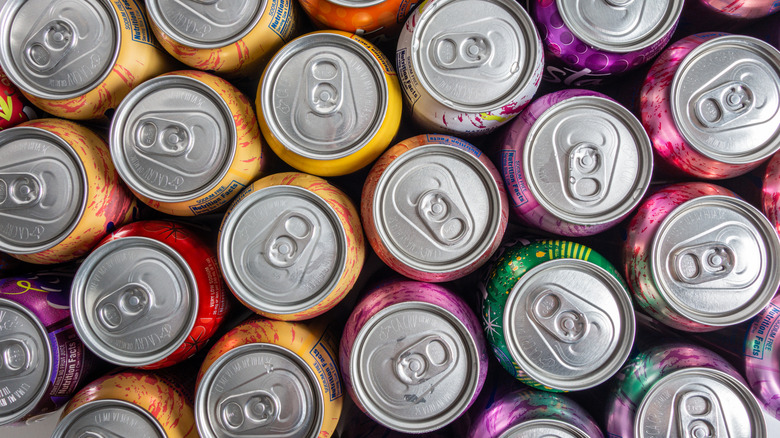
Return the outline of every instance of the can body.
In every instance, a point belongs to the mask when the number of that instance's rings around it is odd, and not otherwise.
[[[745,375],[748,383],[768,414],[780,419],[780,403],[777,396],[780,392],[780,357],[774,343],[780,326],[780,300],[775,298],[763,311],[756,316],[747,334],[744,345]]]
[[[763,179],[763,187],[761,193],[761,206],[763,212],[775,228],[780,234],[780,155],[775,154],[770,160],[766,168]]]
[[[387,0],[360,2],[337,0],[306,0],[299,2],[304,10],[319,27],[327,29],[338,29],[356,34],[371,41],[381,42],[383,38],[391,39],[395,37],[411,11],[417,4],[417,0]]]
[[[35,118],[35,112],[33,108],[27,105],[26,101],[21,94],[19,89],[11,82],[0,68],[0,92],[3,97],[0,101],[0,130],[5,129],[16,125],[31,119]]]
[[[775,0],[748,0],[740,2],[735,2],[727,0],[693,0],[697,3],[718,14],[728,16],[726,17],[737,19],[750,19],[763,17],[774,13],[780,10],[780,4]]]

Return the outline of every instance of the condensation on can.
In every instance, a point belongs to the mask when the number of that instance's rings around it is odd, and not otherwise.
[[[385,40],[391,40],[396,37],[406,19],[413,9],[417,6],[418,0],[303,0],[299,2],[304,10],[319,27],[329,29],[336,29],[354,33],[370,41],[381,42]]]

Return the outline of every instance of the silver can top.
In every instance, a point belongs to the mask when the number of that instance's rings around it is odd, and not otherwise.
[[[486,166],[475,156],[454,146],[433,143],[406,151],[388,166],[380,177],[375,190],[372,211],[378,234],[390,253],[407,266],[420,271],[439,273],[452,272],[471,265],[488,250],[501,225],[501,199],[498,184]]]
[[[105,360],[118,365],[137,367],[152,364],[165,358],[185,342],[195,323],[198,305],[198,291],[193,273],[182,256],[166,244],[144,237],[125,237],[106,243],[92,252],[79,268],[74,278],[70,303],[74,326],[81,339],[89,349]]]
[[[4,390],[0,398],[0,425],[12,423],[27,415],[47,393],[48,385],[52,370],[52,353],[47,331],[36,317],[26,308],[13,301],[0,298],[0,377]]]
[[[375,135],[384,121],[388,103],[389,89],[385,79],[383,67],[364,45],[346,36],[333,33],[321,32],[304,35],[287,44],[273,57],[264,73],[261,85],[261,109],[271,133],[288,150],[303,157],[319,160],[331,160],[345,157],[364,147]]]
[[[65,140],[46,130],[29,127],[15,127],[0,132],[0,250],[15,254],[25,254],[36,253],[53,247],[66,238],[75,227],[86,207],[87,187],[86,173],[77,154]]]
[[[669,438],[700,437],[766,437],[767,433],[765,420],[760,406],[748,388],[733,377],[721,371],[709,368],[685,368],[671,373],[660,380],[647,392],[637,410],[634,423],[634,434],[638,438],[663,436]]]
[[[671,308],[690,320],[712,326],[732,325],[748,319],[762,310],[770,301],[780,285],[780,271],[776,262],[780,254],[780,242],[772,225],[759,211],[743,200],[727,196],[710,195],[693,199],[675,208],[661,223],[653,238],[651,265],[652,280]]]
[[[418,16],[411,43],[411,63],[424,89],[439,102],[452,109],[469,113],[494,110],[509,104],[522,92],[528,88],[533,80],[534,66],[542,63],[543,51],[540,38],[532,21],[525,10],[515,0],[442,0],[430,5]]]
[[[770,45],[757,39],[741,35],[728,35],[709,40],[694,49],[683,59],[674,75],[670,90],[672,114],[677,128],[684,138],[696,151],[713,160],[730,164],[754,163],[768,157],[780,148],[780,52]]]
[[[101,399],[91,401],[75,409],[58,422],[57,426],[53,433],[51,438],[119,438],[123,437],[152,438],[167,438],[165,431],[158,421],[148,412],[136,405],[127,401],[112,399]]]
[[[229,169],[235,153],[236,129],[231,110],[221,96],[207,85],[193,78],[173,75],[158,77],[145,82],[135,89],[124,99],[114,115],[111,128],[110,145],[112,159],[119,174],[129,187],[144,196],[160,202],[177,202],[195,199],[211,191],[222,179]]]
[[[360,403],[372,418],[389,428],[406,433],[422,433],[441,428],[458,418],[470,404],[477,390],[479,371],[479,358],[475,342],[468,330],[454,315],[438,306],[426,302],[412,301],[391,305],[375,314],[358,332],[350,357],[350,366],[354,391]]]
[[[205,438],[251,436],[260,436],[270,438],[296,437],[305,438],[315,438],[319,436],[324,417],[324,396],[314,372],[304,360],[292,351],[274,344],[257,343],[239,346],[226,353],[211,365],[205,373],[197,389],[195,409],[198,432]]]
[[[110,73],[119,50],[120,32],[115,11],[106,0],[7,0],[0,10],[0,65],[10,79],[25,92],[40,98],[53,100],[68,99],[83,95],[99,84]]]
[[[527,420],[503,432],[498,438],[592,438],[585,432],[575,426],[564,421],[550,418]]]
[[[641,200],[650,183],[653,166],[652,146],[647,133],[635,116],[617,102],[598,96],[576,96],[557,103],[545,111],[533,125],[527,137],[522,158],[529,190],[543,207],[559,220],[580,225],[597,225],[617,220],[629,213]]]
[[[675,28],[683,7],[683,0],[596,0],[568,1],[556,0],[557,8],[566,27],[579,39],[591,46],[604,51],[620,53],[639,51],[654,44]]]
[[[345,230],[336,211],[323,199],[311,191],[295,186],[272,186],[251,193],[234,206],[222,224],[219,241],[219,261],[226,282],[237,297],[253,309],[275,314],[292,314],[311,309],[327,297],[336,286],[346,267],[347,239]]]
[[[146,0],[146,7],[151,21],[165,34],[178,43],[191,48],[208,49],[227,46],[241,39],[255,27],[262,17],[268,0],[259,1],[255,0]]]
[[[592,263],[577,259],[553,259],[532,268],[519,279],[510,292],[504,312],[504,333],[510,354],[519,367],[533,379],[552,388],[562,390],[580,390],[593,387],[607,380],[619,370],[628,356],[633,345],[635,330],[635,319],[630,296],[621,283],[604,269]]]

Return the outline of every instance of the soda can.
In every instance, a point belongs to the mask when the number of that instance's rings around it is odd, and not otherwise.
[[[379,42],[396,37],[407,17],[417,4],[418,0],[311,0],[301,0],[300,4],[311,19],[318,27],[326,29],[336,29],[356,34],[371,41]]]
[[[107,233],[135,218],[137,214],[137,201],[121,181],[112,163],[106,142],[94,132],[73,122],[56,119],[38,119],[0,132],[0,237],[0,250],[26,262],[41,264],[61,263],[85,256]]]
[[[151,29],[162,47],[178,60],[195,69],[212,71],[216,74],[234,76],[251,76],[260,71],[271,56],[297,33],[301,27],[301,22],[295,1],[289,0],[259,1],[252,0],[225,1],[182,1],[146,0]]]
[[[77,336],[72,323],[68,303],[73,273],[62,270],[58,271],[43,271],[37,273],[0,279],[0,373],[3,388],[0,392],[0,424],[32,422],[41,415],[56,411],[64,404],[101,369],[102,363],[88,350]]]
[[[70,2],[43,0],[12,0],[5,3],[0,9],[0,65],[11,80],[34,105],[55,116],[74,120],[99,119],[115,108],[131,89],[146,80],[171,69],[173,61],[157,44],[147,23],[143,2],[132,0],[87,0],[79,2]]]
[[[608,409],[606,430],[610,437],[625,438],[660,436],[767,437],[765,421],[758,403],[737,371],[718,355],[704,348],[684,343],[668,343],[641,351],[628,362],[615,379],[613,391],[609,393],[607,404]]]
[[[622,255],[626,276],[636,302],[643,311],[667,325],[680,330],[694,332],[711,331],[747,320],[759,313],[770,301],[780,286],[780,271],[776,262],[780,248],[780,241],[774,228],[757,209],[720,186],[701,182],[670,184],[647,198],[629,223]]]
[[[391,148],[373,165],[364,183],[361,202],[362,219],[369,243],[380,258],[391,268],[407,277],[421,281],[436,282],[448,281],[460,278],[476,270],[486,262],[499,246],[507,225],[508,217],[508,202],[500,175],[487,156],[468,142],[446,135],[421,135],[404,140]]]
[[[776,0],[744,0],[736,2],[732,0],[687,0],[691,3],[702,6],[708,10],[722,16],[732,19],[753,19],[763,17],[774,13],[780,10],[780,3]]]
[[[744,343],[745,376],[749,385],[766,412],[776,418],[780,419],[780,371],[780,358],[778,354],[779,350],[774,348],[780,326],[780,297],[775,297],[764,310],[755,317],[747,333]]]
[[[390,61],[372,44],[356,35],[341,31],[321,31],[303,35],[284,46],[270,61],[263,74],[257,94],[256,103],[261,129],[265,138],[276,154],[289,165],[300,171],[321,176],[337,176],[355,172],[375,160],[390,144],[399,129],[402,111],[402,98],[396,73]]]
[[[501,171],[511,199],[512,211],[525,224],[553,233],[568,236],[585,236],[602,232],[623,220],[639,203],[650,184],[653,168],[653,149],[647,134],[639,121],[629,110],[601,93],[586,90],[569,89],[548,94],[535,100],[510,124],[499,141]]]
[[[775,228],[780,235],[780,154],[775,154],[769,161],[764,173],[761,194],[761,205],[762,211],[770,222]]]
[[[228,294],[221,278],[215,251],[205,243],[195,230],[171,221],[140,221],[123,227],[108,236],[83,262],[75,275],[70,302],[75,328],[87,347],[104,360],[117,365],[150,369],[157,369],[173,365],[192,356],[206,344],[222,322],[229,309]]]
[[[649,135],[655,151],[664,162],[677,173],[708,179],[722,179],[741,175],[757,167],[780,148],[780,51],[760,40],[748,36],[719,33],[704,33],[689,36],[671,44],[656,60],[646,77],[640,93],[641,120]]]
[[[530,100],[539,87],[544,65],[544,57],[541,40],[528,13],[515,0],[433,0],[421,3],[408,18],[398,37],[396,63],[406,105],[414,121],[425,131],[438,132],[460,136],[487,134],[517,115]]]
[[[219,260],[222,273],[231,291],[245,305],[260,315],[279,320],[301,320],[315,317],[331,309],[342,300],[355,284],[365,259],[365,242],[357,210],[346,194],[322,178],[302,173],[291,172],[271,175],[254,182],[242,192],[225,215],[219,233]]]
[[[21,94],[20,90],[12,83],[0,68],[0,130],[12,127],[26,121],[36,118],[35,110],[29,105]]]
[[[337,338],[322,319],[305,324],[254,318],[239,325],[223,336],[209,351],[198,374],[195,409],[198,431],[203,438],[242,436],[326,438],[331,436],[341,415],[343,398],[342,387],[336,361]]]
[[[376,287],[358,303],[347,321],[340,343],[340,360],[345,386],[356,405],[370,417],[387,428],[401,432],[418,434],[437,430],[453,422],[467,410],[477,397],[486,378],[488,363],[485,342],[476,316],[461,298],[440,285],[404,280],[390,280]]]
[[[191,216],[212,212],[225,206],[247,185],[259,177],[266,166],[267,154],[254,112],[247,97],[225,80],[207,73],[196,71],[177,71],[153,78],[132,91],[118,108],[112,121],[110,146],[112,158],[119,174],[138,198],[151,207],[166,214],[181,216]]]

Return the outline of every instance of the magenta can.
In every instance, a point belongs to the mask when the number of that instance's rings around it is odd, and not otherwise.
[[[615,225],[628,215],[641,200],[651,181],[653,162],[652,149],[649,138],[637,118],[621,105],[603,94],[589,90],[569,89],[548,94],[535,100],[512,122],[499,141],[501,171],[507,188],[511,207],[516,217],[526,224],[556,234],[568,236],[584,236],[599,233]]]
[[[768,159],[780,146],[780,52],[767,43],[752,37],[714,32],[692,35],[671,44],[655,61],[645,79],[640,94],[641,120],[650,137],[655,152],[673,173],[707,179],[724,179],[747,173]]]
[[[683,0],[647,0],[637,1],[615,0],[597,1],[533,0],[532,5],[532,15],[543,42],[545,53],[545,73],[542,80],[571,87],[597,85],[606,80],[644,64],[660,53],[670,40],[676,28],[683,6]]]
[[[780,154],[775,154],[770,160],[766,168],[763,179],[763,189],[761,192],[761,206],[763,212],[780,235]]]
[[[776,348],[777,335],[780,330],[780,295],[772,300],[764,310],[756,316],[746,336],[744,353],[745,359],[745,376],[753,392],[762,404],[766,412],[780,420],[780,349]]]
[[[434,284],[402,280],[391,280],[376,287],[358,303],[347,321],[340,344],[340,363],[345,386],[356,405],[371,418],[389,429],[406,433],[424,433],[443,428],[461,416],[476,399],[485,381],[488,365],[486,345],[477,317],[463,300],[444,287]]]
[[[690,3],[697,4],[706,9],[719,15],[734,19],[751,19],[763,17],[774,13],[780,10],[780,1],[776,0],[742,0],[738,1],[730,0],[686,0]]]

